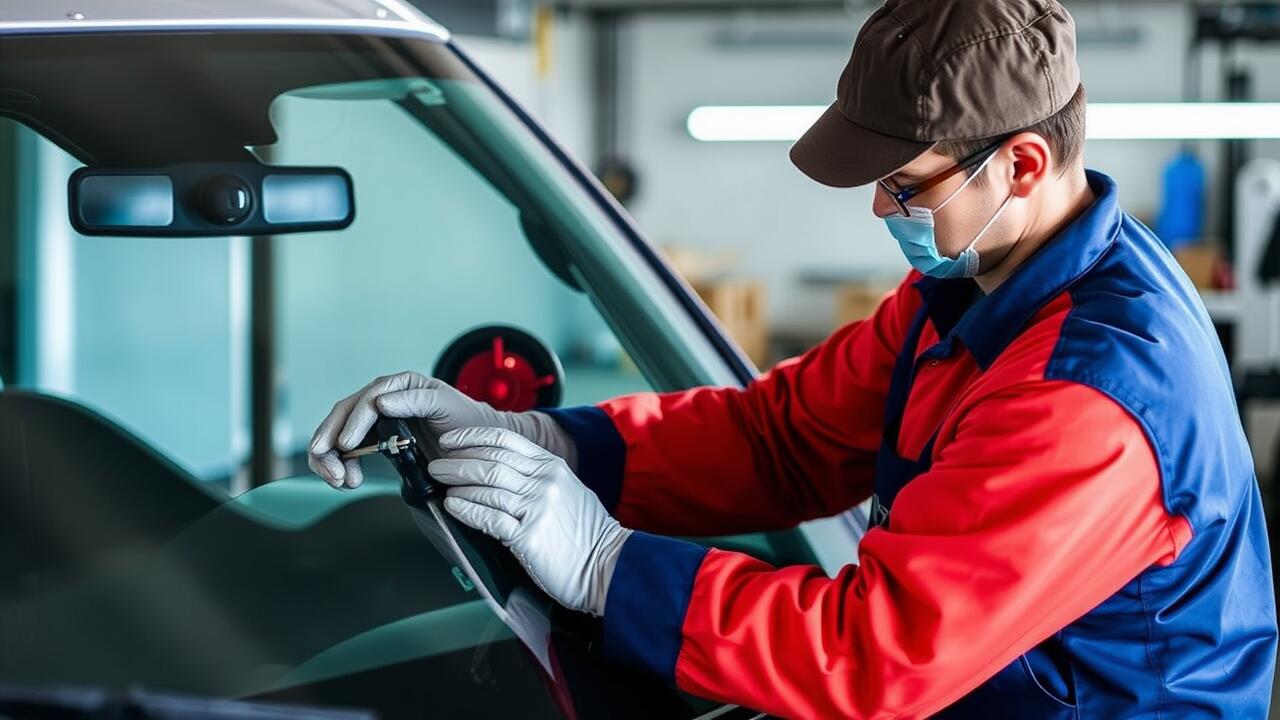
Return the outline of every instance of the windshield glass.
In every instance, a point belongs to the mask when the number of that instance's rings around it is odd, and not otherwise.
[[[356,492],[336,493],[306,472],[304,444],[333,403],[378,375],[409,369],[429,374],[452,340],[480,326],[505,325],[533,335],[562,362],[564,405],[579,405],[634,391],[736,382],[702,330],[606,211],[535,134],[447,45],[393,37],[208,33],[0,39],[0,158],[20,181],[0,192],[13,214],[0,235],[7,321],[0,349],[0,680],[11,683],[135,687],[219,697],[252,697],[377,710],[383,716],[492,716],[518,707],[521,717],[592,716],[579,691],[593,689],[597,712],[686,717],[711,707],[604,664],[545,624],[546,607],[507,611],[532,618],[519,633],[497,618],[455,563],[434,550],[400,498],[395,470],[377,455],[366,460],[366,486]],[[342,167],[354,182],[356,218],[346,230],[267,237],[153,238],[77,236],[67,220],[67,180],[81,165],[136,166],[247,160],[269,164]],[[765,557],[804,549],[792,535],[725,540]]]

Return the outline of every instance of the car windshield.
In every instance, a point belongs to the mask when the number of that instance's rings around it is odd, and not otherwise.
[[[365,488],[336,493],[306,472],[304,444],[333,403],[378,375],[409,369],[429,374],[454,340],[478,327],[511,327],[538,339],[564,366],[563,403],[584,405],[629,392],[742,382],[731,360],[611,208],[524,116],[449,44],[408,36],[207,32],[57,35],[0,39],[0,160],[18,181],[0,190],[6,221],[0,234],[0,682],[29,686],[72,685],[375,709],[382,716],[694,716],[715,707],[557,647],[558,640],[535,642],[542,608],[517,632],[485,603],[466,574],[427,541],[399,496],[399,477],[382,457],[367,458]],[[229,161],[343,168],[354,183],[356,218],[345,230],[261,237],[86,237],[68,223],[67,179],[81,166],[130,167]],[[811,559],[794,533],[717,540],[769,559]]]

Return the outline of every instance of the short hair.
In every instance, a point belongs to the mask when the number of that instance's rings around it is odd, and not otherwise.
[[[1027,128],[1000,136],[970,140],[941,142],[934,148],[936,152],[958,161],[968,158],[981,150],[998,142],[1005,137],[1010,137],[1021,132],[1032,132],[1046,139],[1054,158],[1056,175],[1060,177],[1073,167],[1082,158],[1085,140],[1087,99],[1085,87],[1081,84],[1067,105],[1050,117]],[[968,170],[970,174],[977,171],[976,166]]]

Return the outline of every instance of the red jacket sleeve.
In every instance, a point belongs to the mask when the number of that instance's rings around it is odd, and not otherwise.
[[[739,553],[699,550],[684,542],[637,533],[625,544],[611,583],[605,617],[605,648],[616,656],[671,675],[685,691],[788,717],[914,718],[933,714],[966,694],[1011,662],[1106,599],[1150,565],[1171,562],[1191,536],[1188,523],[1165,512],[1154,454],[1138,423],[1117,404],[1089,387],[1063,382],[1032,382],[982,399],[964,413],[931,469],[908,484],[894,500],[888,529],[872,529],[860,544],[860,565],[846,567],[832,580],[815,567],[774,568]]]
[[[875,455],[881,441],[884,407],[892,370],[908,326],[922,302],[911,284],[919,276],[913,274],[881,303],[871,319],[846,326],[806,355],[782,363],[744,389],[704,388],[669,394],[640,394],[608,401],[597,407],[550,413],[574,436],[579,453],[579,475],[601,498],[608,509],[626,526],[656,533],[678,535],[715,535],[789,528],[804,520],[836,514],[868,498],[873,484]]]

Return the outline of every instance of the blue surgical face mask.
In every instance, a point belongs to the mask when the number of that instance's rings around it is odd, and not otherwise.
[[[937,247],[935,232],[935,213],[941,210],[982,172],[995,156],[994,153],[954,192],[933,210],[908,206],[909,216],[892,216],[884,218],[890,232],[897,240],[909,263],[923,274],[943,279],[970,278],[978,274],[981,259],[975,247],[978,242],[1002,214],[1012,199],[1012,193],[1005,201],[964,251],[955,258],[943,257]]]

